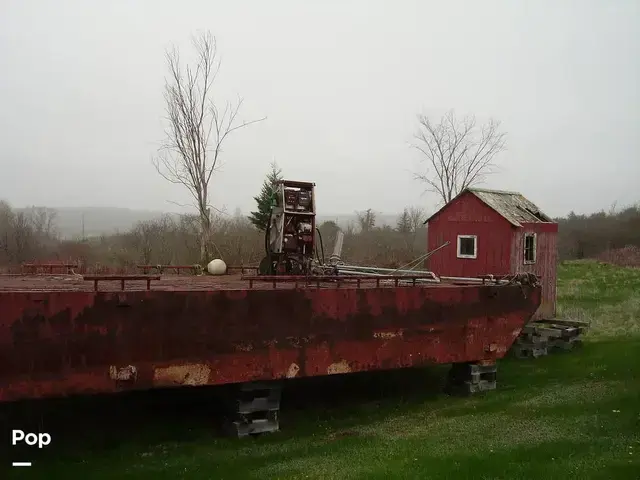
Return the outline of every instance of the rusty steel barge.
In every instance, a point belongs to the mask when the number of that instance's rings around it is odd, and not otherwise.
[[[503,357],[540,304],[541,287],[526,276],[500,284],[452,281],[420,284],[421,275],[384,278],[363,275],[359,278],[295,277],[189,276],[185,275],[101,277],[69,275],[1,276],[0,281],[0,401],[175,386],[235,384],[251,387],[255,382],[446,363],[453,364],[461,383],[475,387],[495,372],[495,361]],[[267,410],[267,422],[236,421],[239,433],[275,428],[279,395],[274,382],[254,389],[272,389],[262,407],[246,407]],[[237,414],[247,417],[241,407]]]
[[[236,436],[277,430],[281,386],[288,379],[451,363],[448,388],[469,393],[495,388],[496,361],[506,353],[541,304],[541,285],[533,274],[518,274],[503,278],[444,278],[429,272],[344,265],[339,256],[342,240],[339,236],[330,263],[324,262],[324,247],[316,245],[315,196],[312,183],[282,181],[278,186],[265,236],[265,257],[254,275],[224,273],[205,275],[195,266],[158,266],[159,275],[147,274],[153,266],[140,266],[143,275],[77,275],[72,264],[49,265],[47,273],[0,275],[0,401],[185,386],[226,385],[232,390],[230,427]],[[164,275],[164,271],[194,270],[192,275]]]

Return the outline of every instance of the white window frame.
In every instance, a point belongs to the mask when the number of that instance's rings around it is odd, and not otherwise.
[[[457,258],[473,259],[477,258],[478,247],[477,242],[477,235],[457,235]],[[474,253],[471,255],[461,254],[461,239],[474,239]]]
[[[523,263],[526,265],[531,265],[536,263],[537,259],[537,234],[533,232],[526,232],[523,237]],[[533,238],[533,260],[527,260],[526,253],[527,238]]]

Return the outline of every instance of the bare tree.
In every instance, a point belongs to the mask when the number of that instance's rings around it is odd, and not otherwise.
[[[12,259],[13,248],[12,247],[12,242],[14,238],[14,233],[15,215],[10,205],[5,201],[0,200],[0,262],[3,264],[9,263]]]
[[[376,218],[376,214],[373,210],[369,208],[369,209],[362,211],[356,211],[357,220],[360,227],[361,232],[367,232],[371,230],[375,227]]]
[[[47,237],[54,238],[56,237],[55,224],[57,216],[57,212],[55,210],[44,207],[34,207],[36,206],[30,208],[26,211],[35,234],[42,238]]]
[[[13,230],[15,251],[14,258],[17,262],[25,262],[34,252],[35,236],[31,224],[30,219],[24,211],[21,211],[15,214]]]
[[[410,231],[415,234],[420,228],[423,224],[427,216],[424,209],[420,207],[413,206],[408,209],[408,215],[409,219]]]
[[[144,221],[137,223],[129,234],[131,238],[131,246],[135,252],[139,253],[139,261],[144,264],[150,264],[152,258],[154,238],[156,233],[152,221]]]
[[[449,111],[436,124],[423,114],[418,116],[420,126],[415,138],[418,142],[412,146],[424,154],[423,160],[428,164],[426,173],[416,174],[415,178],[427,184],[427,189],[436,192],[446,204],[464,189],[482,181],[487,174],[492,173],[495,156],[506,148],[506,134],[500,130],[500,122],[492,119],[479,127],[474,116],[467,116],[458,121],[453,111]]]
[[[413,253],[416,246],[417,235],[426,217],[424,209],[420,207],[413,206],[411,207],[405,207],[402,214],[398,218],[396,227],[396,231],[400,233],[406,245],[408,252]]]
[[[222,110],[213,101],[213,85],[220,68],[220,62],[217,52],[215,38],[209,31],[192,38],[196,56],[195,65],[183,67],[179,51],[175,47],[166,52],[166,58],[169,74],[165,82],[165,98],[168,126],[166,130],[166,139],[157,156],[153,161],[158,173],[168,181],[186,187],[193,198],[198,213],[200,232],[200,257],[205,261],[209,258],[211,237],[212,218],[209,201],[211,190],[210,184],[213,173],[220,167],[223,144],[230,134],[242,128],[265,119],[246,121],[239,121],[238,116],[243,101],[240,97],[235,105],[228,101]]]

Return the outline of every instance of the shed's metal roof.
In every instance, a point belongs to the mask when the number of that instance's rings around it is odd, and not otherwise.
[[[515,192],[474,188],[467,188],[456,197],[456,198],[468,192],[474,195],[516,227],[522,227],[522,223],[533,223],[552,222],[552,219],[545,214],[534,204],[519,193]],[[445,206],[429,218],[426,223],[442,211],[447,205]]]

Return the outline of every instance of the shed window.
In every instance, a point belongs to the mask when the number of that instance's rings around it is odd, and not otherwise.
[[[477,258],[477,236],[473,235],[458,235],[457,240],[457,258]]]
[[[536,233],[528,233],[524,235],[524,264],[532,264],[536,262]]]

